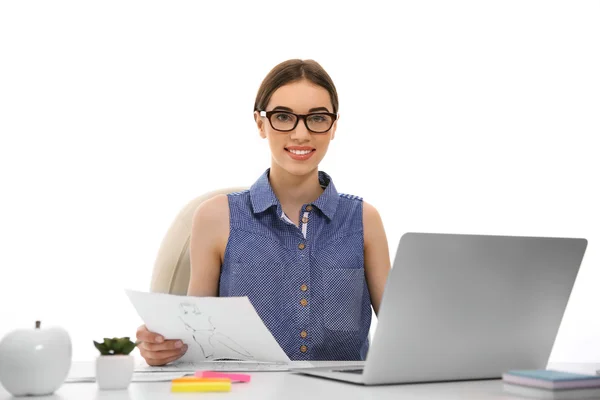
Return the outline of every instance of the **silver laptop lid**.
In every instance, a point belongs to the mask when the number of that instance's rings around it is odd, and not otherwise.
[[[367,359],[364,375],[365,381],[371,383],[416,382],[469,379],[498,378],[509,369],[545,369],[587,245],[586,239],[520,237],[419,233],[407,233],[400,239],[393,267],[387,281],[376,331]]]

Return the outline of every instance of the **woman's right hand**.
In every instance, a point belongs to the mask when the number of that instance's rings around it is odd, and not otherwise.
[[[138,347],[141,355],[150,366],[160,366],[176,360],[183,356],[187,350],[187,346],[180,340],[166,340],[160,335],[149,331],[145,325],[143,325],[138,328],[136,335],[137,341],[139,342]]]

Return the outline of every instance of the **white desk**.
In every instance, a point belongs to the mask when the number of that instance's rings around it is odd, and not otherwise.
[[[127,390],[119,391],[100,391],[95,383],[64,383],[53,396],[41,397],[32,397],[28,399],[77,400],[133,400],[176,399],[180,400],[203,399],[229,399],[294,400],[331,399],[337,400],[368,399],[384,400],[389,399],[425,399],[429,400],[444,399],[479,400],[495,399],[514,400],[523,398],[503,393],[502,380],[471,381],[447,383],[396,385],[369,387],[283,372],[252,372],[252,382],[246,384],[240,383],[233,384],[231,392],[223,393],[170,393],[170,382],[132,382]],[[15,399],[0,386],[0,400]]]
[[[503,395],[501,381],[473,381],[461,383],[450,383],[365,387],[282,372],[261,372],[252,374],[252,382],[245,384],[239,383],[233,384],[231,392],[223,393],[170,393],[170,382],[132,382],[127,390],[119,391],[100,391],[95,383],[66,383],[52,396],[38,398],[58,400],[121,400],[206,399],[258,399],[267,400],[274,399],[281,400],[344,399],[396,399],[463,399],[467,400],[506,399],[516,399],[518,398]],[[0,400],[14,399],[4,389],[0,389]]]

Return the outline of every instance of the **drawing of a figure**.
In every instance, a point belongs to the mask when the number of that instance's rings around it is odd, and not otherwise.
[[[186,330],[191,331],[194,340],[200,348],[204,357],[207,359],[213,357],[216,350],[224,347],[232,351],[245,358],[253,358],[253,356],[245,349],[228,336],[220,332],[213,324],[210,316],[200,311],[194,303],[179,303],[180,311],[181,315],[179,317],[184,324]],[[226,349],[225,352],[230,353]]]

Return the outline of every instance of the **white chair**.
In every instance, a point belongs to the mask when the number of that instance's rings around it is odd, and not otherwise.
[[[186,295],[189,283],[190,275],[190,265],[189,246],[192,224],[192,218],[195,211],[202,202],[211,198],[219,194],[226,194],[241,191],[248,189],[247,187],[232,187],[214,190],[199,196],[192,200],[182,208],[172,223],[161,243],[155,262],[152,275],[150,291],[155,292],[182,295]]]

